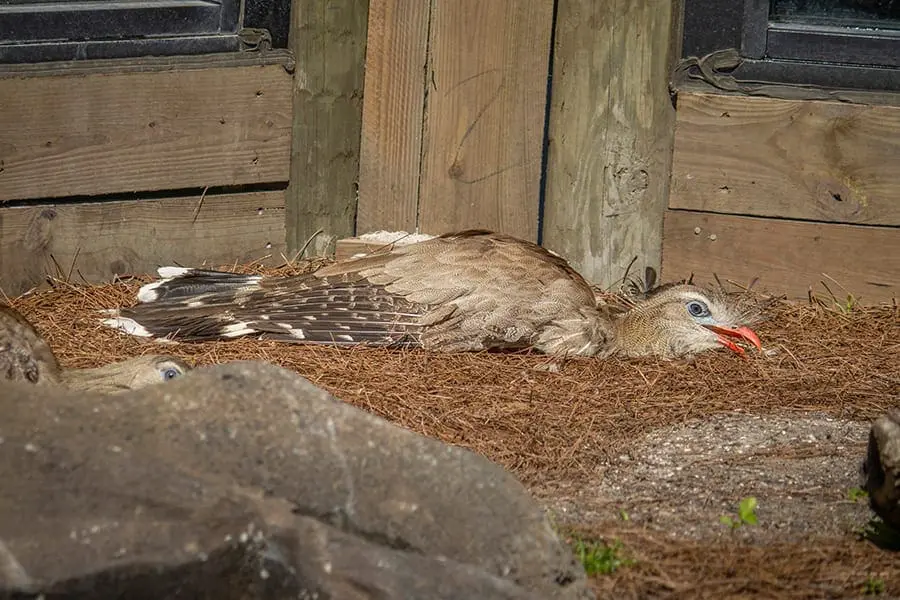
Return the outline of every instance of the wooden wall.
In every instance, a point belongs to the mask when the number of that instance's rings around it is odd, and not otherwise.
[[[290,56],[277,52],[265,58],[230,55],[176,59],[115,60],[5,67],[0,73],[0,234],[0,289],[12,296],[44,281],[46,275],[72,274],[74,280],[105,281],[116,275],[151,272],[160,264],[219,264],[281,256],[285,248],[284,191],[289,175],[292,103]]]
[[[678,99],[671,193],[665,218],[662,276],[667,279],[683,278],[693,271],[699,280],[710,280],[713,273],[745,284],[758,277],[760,287],[795,297],[806,297],[809,289],[826,294],[822,281],[844,299],[849,292],[866,303],[885,301],[900,296],[900,111],[899,107],[681,92]]]
[[[668,0],[601,3],[585,0],[529,0],[435,0],[413,3],[396,0],[371,0],[362,131],[357,234],[380,229],[439,233],[471,227],[486,227],[541,242],[570,260],[586,277],[606,286],[620,280],[632,258],[638,255],[641,264],[659,268],[663,214],[668,187],[674,112],[667,88],[669,69],[677,54],[681,3]],[[542,181],[542,161],[547,160],[546,182]],[[545,132],[550,143],[545,155]]]
[[[470,227],[487,227],[534,240],[538,237],[541,167],[550,42],[553,20],[553,0],[435,0],[415,2],[400,0],[370,0],[361,148],[357,231],[402,230],[435,233]]]

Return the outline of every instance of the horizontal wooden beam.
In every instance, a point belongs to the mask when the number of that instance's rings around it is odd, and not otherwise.
[[[672,187],[668,207],[726,213],[874,225],[900,225],[900,107],[680,92],[678,97]]]
[[[73,281],[101,282],[110,280],[116,275],[152,273],[160,265],[218,266],[235,262],[245,263],[271,256],[271,262],[281,262],[284,249],[284,191],[213,195],[202,197],[181,197],[153,200],[50,204],[15,207],[0,207],[0,289],[11,297],[42,283],[47,275],[66,277],[71,271]]]
[[[900,228],[818,223],[705,213],[669,209],[666,214],[663,242],[662,280],[667,281],[685,278],[693,272],[697,281],[710,282],[715,272],[722,280],[730,279],[744,285],[759,277],[759,289],[796,298],[807,297],[810,287],[816,292],[827,293],[820,282],[824,281],[837,296],[851,293],[866,304],[888,301],[900,295]]]
[[[282,64],[203,68],[194,62],[189,69],[156,64],[152,70],[138,71],[133,63],[109,72],[62,69],[23,74],[14,71],[0,75],[0,96],[3,106],[0,115],[0,201],[96,195],[138,191],[210,187],[288,181],[291,131],[291,75]]]

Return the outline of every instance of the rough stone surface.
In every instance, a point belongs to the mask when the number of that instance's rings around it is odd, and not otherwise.
[[[870,431],[865,465],[866,485],[872,509],[888,524],[900,532],[900,409],[894,409],[879,418],[874,422]]]
[[[262,363],[245,362],[200,369],[168,384],[110,397],[5,383],[0,395],[0,589],[49,593],[56,591],[99,598],[126,595],[130,598],[200,597],[437,598],[590,598],[584,571],[554,533],[541,508],[509,473],[479,456],[415,434],[337,400],[292,372]]]
[[[558,489],[537,494],[546,498],[561,523],[619,521],[626,514],[632,524],[670,532],[675,537],[693,539],[728,536],[758,542],[777,538],[782,541],[807,540],[813,530],[818,535],[842,535],[858,531],[873,516],[865,501],[850,500],[849,490],[861,484],[860,467],[865,449],[868,424],[809,413],[788,417],[731,413],[716,415],[653,431],[610,463],[594,484],[574,490]],[[718,520],[724,515],[735,515],[740,499],[749,496],[757,497],[759,524],[732,532]]]

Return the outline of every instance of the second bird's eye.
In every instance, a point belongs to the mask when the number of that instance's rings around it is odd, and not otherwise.
[[[706,317],[710,315],[710,313],[706,305],[699,301],[691,301],[686,304],[688,312],[694,317]]]
[[[174,368],[166,368],[162,373],[163,379],[166,381],[173,379],[179,375],[179,371]]]

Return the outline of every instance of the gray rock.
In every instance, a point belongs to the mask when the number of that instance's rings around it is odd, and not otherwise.
[[[864,464],[865,483],[872,509],[889,525],[900,531],[900,409],[893,409],[879,418],[873,423],[870,433],[867,454]]]
[[[591,598],[582,568],[557,538],[539,507],[512,475],[480,456],[412,433],[339,401],[295,374],[264,363],[235,363],[197,370],[169,384],[109,397],[10,383],[0,389],[0,568],[0,585],[8,590],[60,591],[100,598],[126,593],[127,597],[214,597],[447,598]]]

